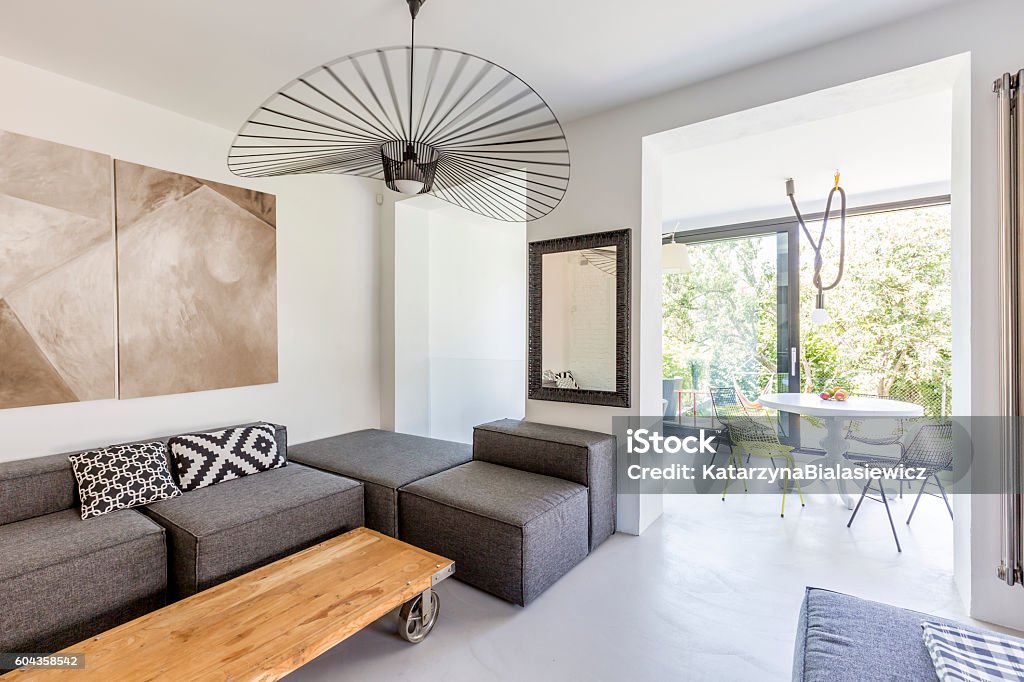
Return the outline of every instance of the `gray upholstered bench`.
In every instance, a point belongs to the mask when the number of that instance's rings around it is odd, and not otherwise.
[[[401,539],[456,560],[456,578],[516,604],[526,605],[542,593],[613,532],[615,511],[614,478],[615,439],[609,435],[526,422],[506,420],[476,427],[474,434],[473,461],[402,487],[399,492],[399,526]]]
[[[290,460],[362,482],[365,496],[365,523],[367,527],[393,537],[398,537],[397,509],[398,489],[405,485],[470,461],[472,457],[471,445],[374,429],[368,429],[292,446],[289,451]]]

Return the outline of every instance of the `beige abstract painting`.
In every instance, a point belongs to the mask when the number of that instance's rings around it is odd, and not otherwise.
[[[115,397],[115,290],[111,158],[105,155],[16,134],[0,131],[0,409]]]
[[[115,181],[117,240],[119,369],[120,398],[131,398],[272,383],[278,380],[277,347],[276,216],[274,196],[116,160]]]

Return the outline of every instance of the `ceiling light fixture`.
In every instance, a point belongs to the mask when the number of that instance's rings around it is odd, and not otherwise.
[[[830,320],[828,312],[824,307],[824,292],[834,288],[838,285],[843,275],[845,255],[845,224],[847,208],[846,193],[840,185],[840,173],[836,170],[834,178],[834,186],[829,193],[818,239],[814,239],[806,225],[795,200],[795,184],[792,178],[786,180],[786,191],[790,200],[798,222],[814,251],[814,274],[811,282],[817,289],[815,307],[811,315],[811,323],[815,325],[827,324]],[[837,191],[841,199],[840,224],[840,247],[838,269],[835,279],[829,286],[822,286],[821,271],[823,264],[822,249],[831,212],[832,200]]]
[[[688,244],[676,242],[676,232],[674,231],[670,234],[668,243],[663,243],[662,250],[662,271],[666,274],[685,274],[691,272],[691,265],[688,250]]]
[[[337,173],[382,179],[391,190],[410,195],[429,193],[468,210],[501,221],[533,220],[548,214],[559,204],[567,189],[570,169],[568,146],[558,120],[540,96],[515,75],[488,61],[459,51],[415,45],[415,21],[425,0],[406,0],[412,18],[410,45],[363,51],[323,65],[293,80],[270,98],[249,117],[234,140],[227,160],[230,170],[243,178],[312,173]]]

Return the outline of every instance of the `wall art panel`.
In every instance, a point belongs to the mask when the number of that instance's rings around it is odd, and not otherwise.
[[[0,131],[0,409],[115,397],[115,267],[112,210],[112,162],[109,156],[16,134]]]
[[[275,197],[269,195],[116,160],[115,169],[117,244],[119,367],[120,397],[130,398],[271,383],[278,379]]]

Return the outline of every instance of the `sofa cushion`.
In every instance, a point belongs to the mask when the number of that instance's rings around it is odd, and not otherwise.
[[[474,461],[404,486],[399,492],[400,535],[405,541],[455,560],[457,578],[509,601],[522,605],[527,605],[588,554],[587,490],[584,486],[564,480],[482,462]]]
[[[251,426],[236,427],[214,432],[186,434],[169,439],[167,446],[179,483],[185,492],[268,470],[285,466],[287,462],[283,452],[279,451],[273,427],[268,424],[259,424]]]
[[[76,509],[62,511],[0,526],[0,645],[0,652],[53,652],[160,607],[165,603],[167,583],[167,553],[163,528],[134,510],[123,510],[83,522]]]
[[[67,453],[0,463],[0,525],[7,524],[72,508],[76,503],[76,482]]]
[[[925,620],[947,624],[953,621],[809,586],[801,609],[794,660],[793,680],[800,682],[861,682],[865,680],[886,680],[916,682],[938,679],[923,638],[921,624]]]
[[[120,510],[135,507],[176,496],[181,494],[167,467],[166,448],[161,441],[114,446],[76,454],[69,457],[77,481],[81,506],[81,516],[83,520]]]
[[[155,503],[141,509],[168,530],[170,540],[171,582],[174,596],[185,597],[326,539],[363,525],[363,490],[358,482],[297,464],[291,464],[286,467],[259,473],[186,493],[179,497]]]
[[[518,420],[504,419],[475,427],[473,438],[473,459],[572,481],[589,487],[590,549],[594,549],[614,533],[616,512],[615,468],[616,440],[614,436],[597,432]]]
[[[361,481],[365,484],[366,526],[393,537],[398,537],[397,509],[397,490],[404,485],[470,461],[472,457],[472,447],[467,444],[392,432],[376,429],[368,429],[292,446],[290,456],[293,461]]]

